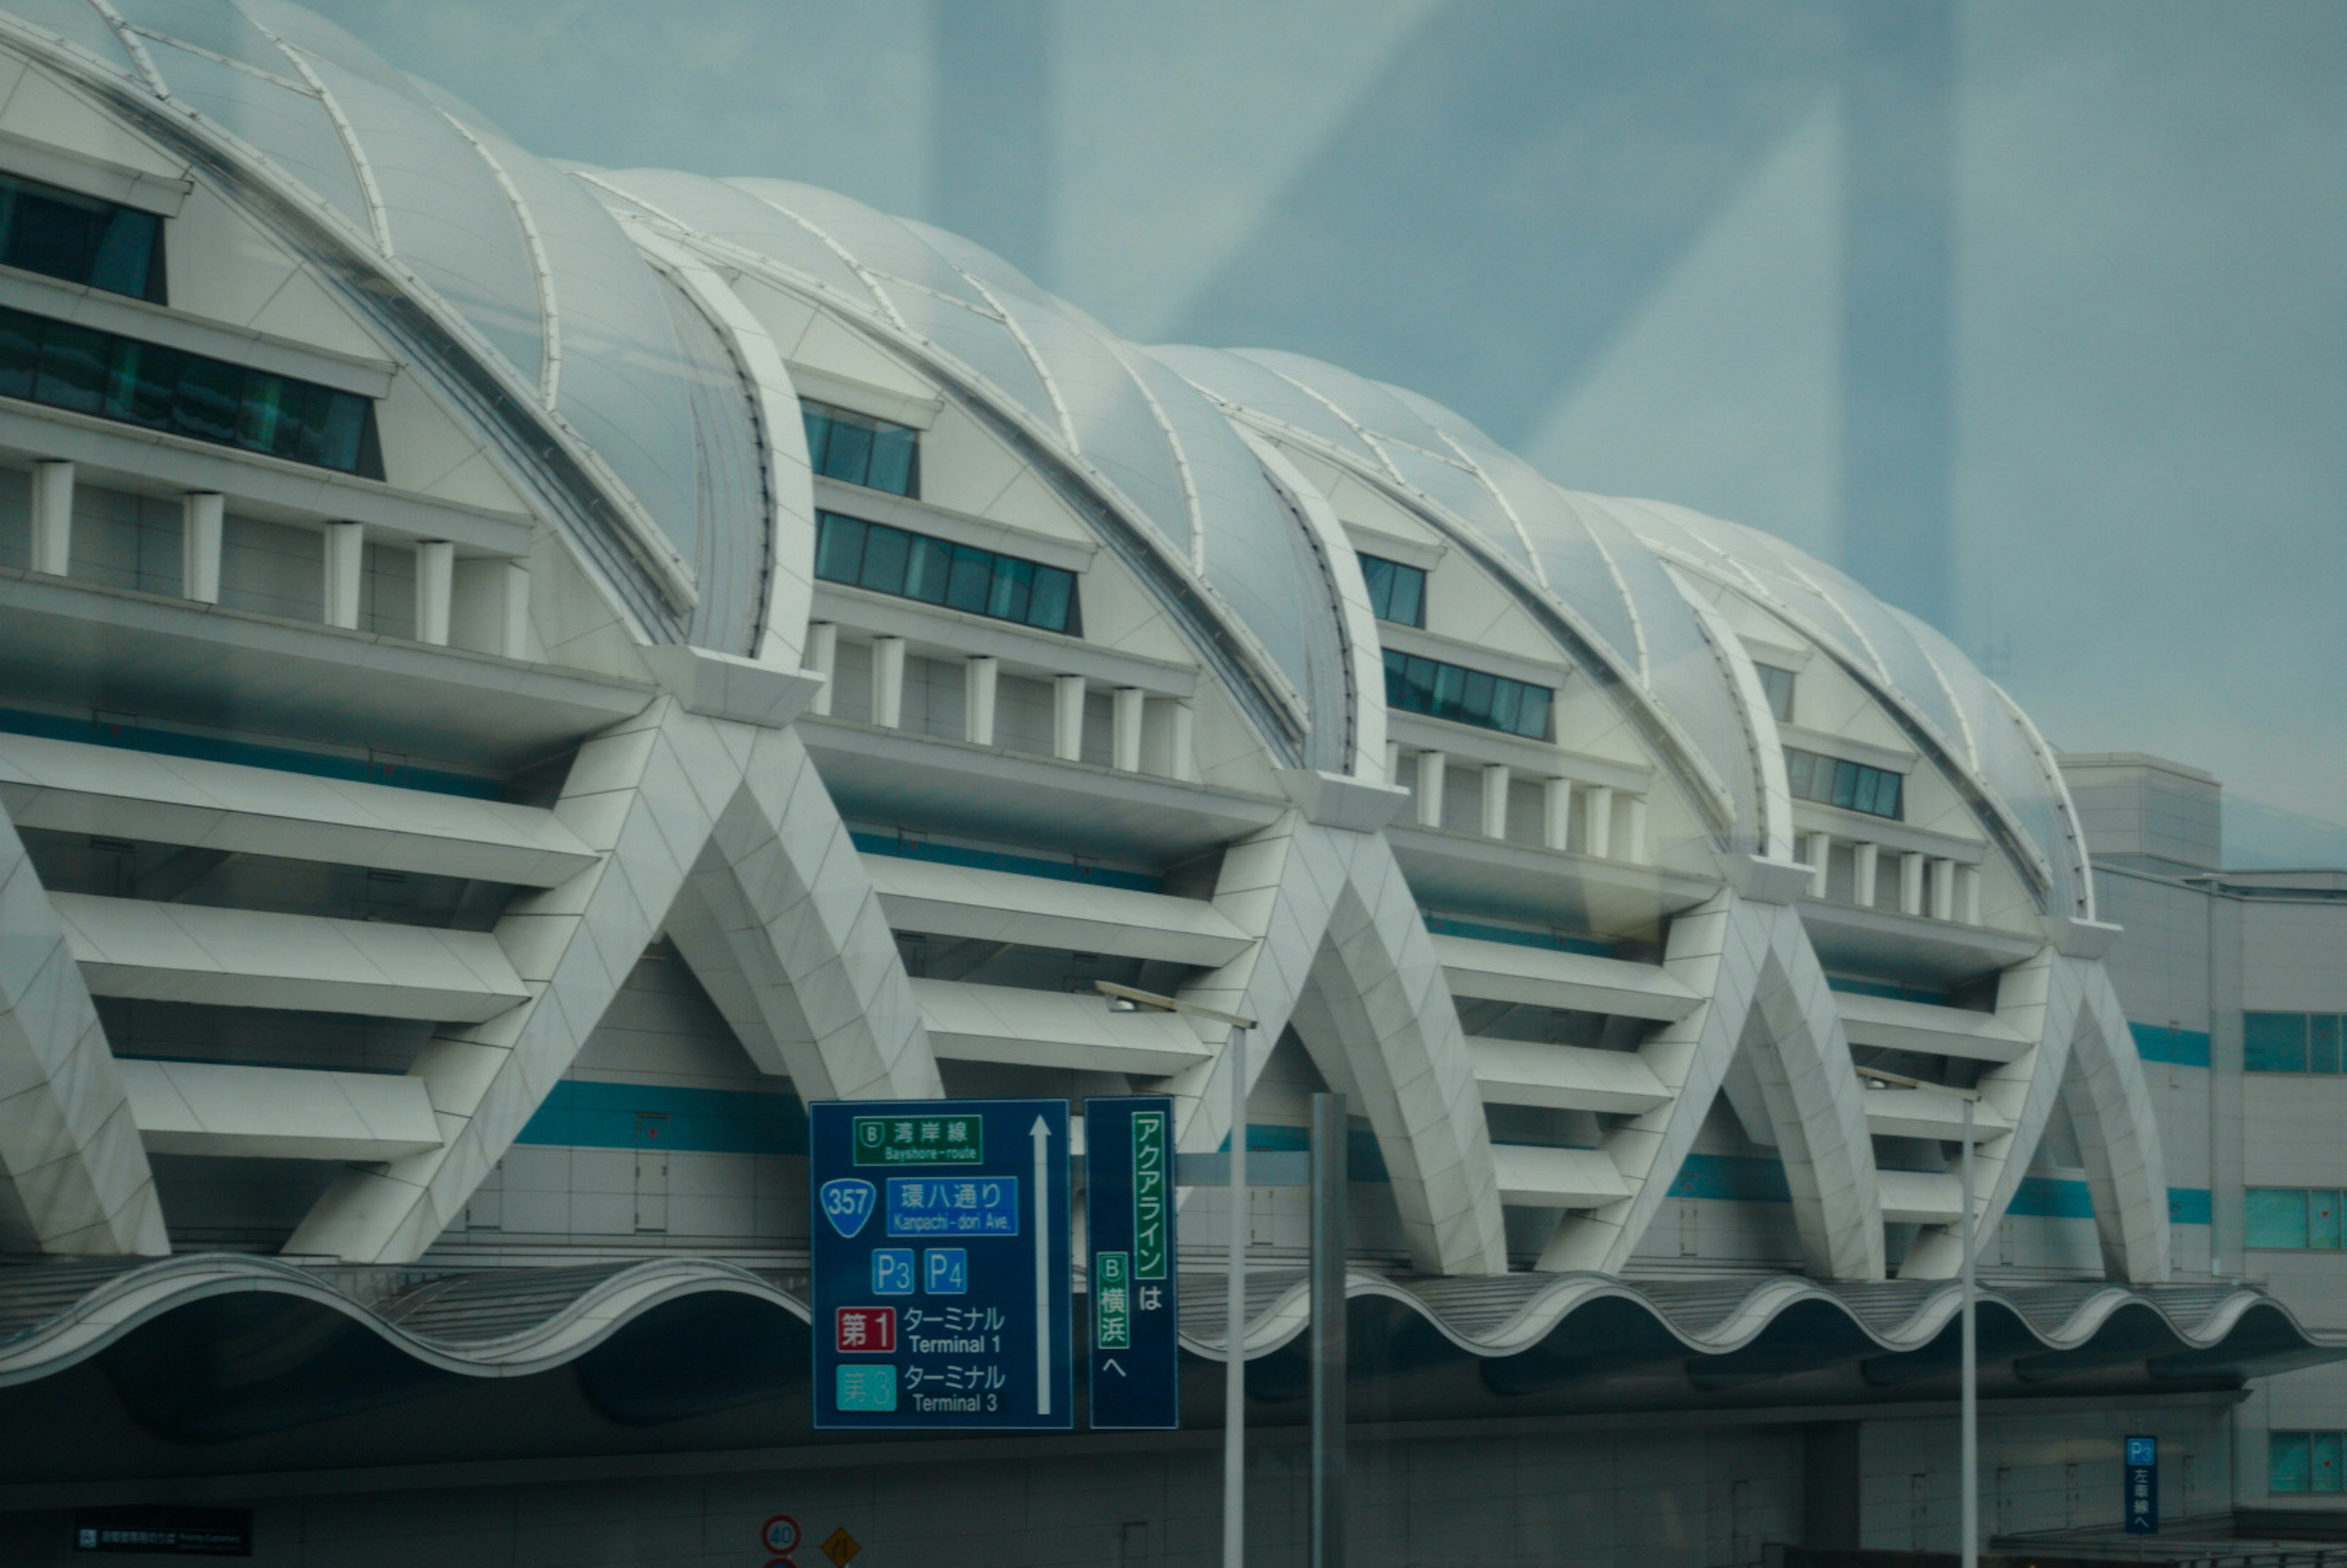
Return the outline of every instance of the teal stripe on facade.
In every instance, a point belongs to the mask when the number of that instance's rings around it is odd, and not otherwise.
[[[1162,877],[1066,860],[903,838],[886,835],[851,831],[851,839],[859,852],[1063,881],[1076,881],[1152,893],[1163,891]]]
[[[425,768],[321,753],[134,725],[111,723],[0,708],[0,732],[77,742],[198,760],[220,762],[304,774],[492,800],[500,798],[504,787],[499,780]]]
[[[2208,1032],[2130,1022],[2129,1027],[2141,1060],[2206,1069],[2211,1065],[2211,1039]]]
[[[1428,932],[1555,951],[1563,951],[1600,957],[1614,957],[1615,945],[1600,939],[1473,922],[1421,910],[1421,916]]]
[[[561,1080],[516,1140],[526,1144],[600,1148],[665,1147],[691,1152],[804,1155],[808,1149],[807,1117],[797,1097],[787,1091],[764,1093],[578,1079]]]

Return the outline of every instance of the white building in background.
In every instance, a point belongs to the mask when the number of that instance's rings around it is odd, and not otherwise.
[[[2336,1383],[2251,1379],[2331,1357],[2326,1264],[2241,1247],[2338,1248],[2335,1082],[2251,1077],[2299,1019],[2305,1072],[2339,1074],[2333,884],[2209,879],[2215,845],[2090,871],[2087,831],[2120,833],[2137,764],[2074,760],[2087,825],[2029,720],[1945,639],[1777,540],[1675,507],[1566,492],[1426,399],[1288,354],[1129,344],[969,242],[804,185],[553,167],[319,19],[278,0],[5,0],[0,6],[0,1539],[11,1562],[64,1557],[67,1510],[196,1496],[251,1506],[262,1559],[406,1546],[453,1564],[544,1549],[588,1507],[636,1558],[733,1560],[766,1513],[838,1520],[885,1564],[972,1542],[1007,1562],[1194,1561],[1214,1540],[1210,1432],[1108,1454],[1081,1435],[923,1453],[919,1475],[819,1445],[806,1427],[805,1101],[1170,1091],[1185,1152],[1225,1145],[1225,1040],[1177,1018],[1107,1011],[1093,981],[1135,983],[1264,1020],[1247,1135],[1288,1145],[1324,1086],[1353,1108],[1358,1521],[1407,1560],[1746,1563],[1772,1542],[1904,1547],[1952,1542],[1956,1112],[1943,1096],[1864,1088],[1860,1066],[1976,1089],[1992,1524],[2007,1534],[2115,1523],[2123,1435],[2168,1440],[2168,1512],[2215,1521],[2338,1478]],[[1302,1206],[1268,1189],[1242,1219],[1200,1191],[1182,1214],[1201,1266],[1239,1222],[1274,1270],[1302,1259]],[[1259,1424],[1301,1418],[1295,1289],[1266,1301],[1245,1346]],[[1276,1440],[1256,1497],[1266,1552],[1293,1541],[1303,1512]],[[1199,1320],[1191,1410],[1210,1428],[1220,1327]],[[497,1460],[403,1482],[388,1466]]]

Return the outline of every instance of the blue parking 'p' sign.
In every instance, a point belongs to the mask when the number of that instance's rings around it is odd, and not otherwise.
[[[852,1239],[857,1235],[874,1213],[876,1193],[872,1183],[854,1178],[835,1178],[824,1183],[819,1191],[820,1206],[830,1225],[844,1238]]]

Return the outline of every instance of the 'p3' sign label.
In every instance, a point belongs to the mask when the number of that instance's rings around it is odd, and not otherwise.
[[[876,1206],[876,1190],[872,1183],[852,1178],[835,1178],[824,1183],[819,1189],[819,1200],[824,1214],[832,1226],[842,1237],[851,1239],[856,1236],[870,1218]]]

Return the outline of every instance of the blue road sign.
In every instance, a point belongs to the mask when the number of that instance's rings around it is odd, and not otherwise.
[[[1174,1234],[1173,1101],[1163,1096],[1096,1097],[1085,1102],[1088,1238],[1091,1289],[1090,1423],[1094,1430],[1168,1430],[1179,1427],[1176,1254]]]
[[[1069,1108],[1064,1099],[815,1103],[810,1109],[810,1177],[813,1193],[814,1426],[822,1430],[1069,1430],[1072,1425]]]
[[[2149,1436],[2128,1436],[2125,1442],[2125,1480],[2124,1517],[2126,1532],[2146,1534],[2159,1532],[2157,1439]]]

